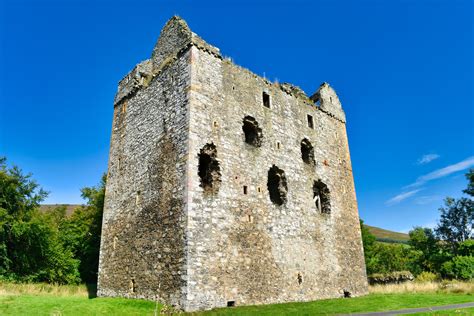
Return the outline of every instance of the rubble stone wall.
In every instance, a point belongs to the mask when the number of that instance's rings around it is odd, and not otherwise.
[[[189,237],[188,260],[188,283],[187,310],[204,309],[226,305],[233,300],[236,305],[260,304],[310,300],[344,296],[344,291],[354,296],[368,293],[355,192],[343,113],[337,95],[327,84],[321,86],[319,107],[297,88],[290,85],[273,84],[247,70],[193,47],[191,51],[192,68],[190,100],[190,136],[188,182],[188,233]],[[197,154],[207,144],[215,144],[221,172],[221,182],[217,194],[207,194],[200,186]],[[280,206],[271,201],[267,185],[269,168],[276,166],[285,172],[287,191],[286,202]],[[313,198],[313,183],[318,180],[326,184],[330,192],[330,214],[319,212]],[[261,146],[257,147],[246,143],[242,125],[247,116],[254,118],[262,132]],[[303,139],[308,139],[314,148],[314,163],[305,163],[302,158],[301,143]],[[270,109],[263,105],[263,92],[270,96]],[[313,117],[313,128],[308,127],[308,114]]]
[[[188,111],[188,94],[190,83],[189,50],[176,57],[175,61],[169,64],[135,92],[130,93],[115,105],[105,202],[101,247],[98,290],[100,296],[120,296],[153,299],[159,299],[170,304],[180,306],[184,297],[186,270],[185,264],[186,196],[186,173],[189,120]],[[118,96],[124,93],[120,90]]]

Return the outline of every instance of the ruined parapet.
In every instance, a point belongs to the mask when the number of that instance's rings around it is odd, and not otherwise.
[[[346,120],[345,114],[343,110],[339,99],[335,91],[328,83],[324,82],[320,86],[318,90],[310,97],[311,100],[319,105],[321,110],[343,122],[347,121]]]
[[[151,60],[146,60],[136,65],[134,69],[119,82],[118,90],[115,97],[114,101],[114,105],[116,105],[126,97],[134,93],[143,87],[148,85],[153,76],[153,66]]]
[[[139,90],[146,87],[150,81],[168,66],[177,60],[180,54],[185,53],[192,45],[215,56],[221,58],[219,49],[207,43],[197,35],[191,31],[186,22],[181,18],[177,16],[173,16],[166,24],[161,31],[160,36],[153,50],[151,58],[140,63],[128,74],[119,82],[118,89],[114,101],[114,106],[125,98],[135,93]]]

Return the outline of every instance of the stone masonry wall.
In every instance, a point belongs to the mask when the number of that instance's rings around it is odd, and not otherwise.
[[[225,306],[232,301],[237,305],[260,304],[310,300],[344,296],[344,290],[354,296],[368,293],[354,186],[343,113],[336,95],[327,84],[321,87],[319,95],[321,107],[317,106],[298,89],[290,85],[273,84],[228,61],[193,47],[191,51],[190,133],[188,181],[188,272],[187,310],[205,309]],[[200,184],[198,173],[198,152],[205,144],[214,144],[217,149],[217,157],[221,171],[221,182],[217,194],[206,194]],[[280,207],[270,201],[267,185],[268,170],[274,165],[285,171],[288,189],[287,202]],[[331,214],[321,214],[313,200],[313,182],[321,179],[330,189]],[[246,144],[242,125],[245,116],[255,117],[263,135],[261,148]],[[302,159],[300,144],[305,137],[314,147],[315,164],[306,164]],[[270,108],[264,107],[262,97],[264,91],[270,96]],[[307,114],[313,116],[314,128],[308,127]]]
[[[106,192],[100,261],[99,282],[99,296],[118,296],[157,299],[180,307],[185,290],[185,238],[186,216],[185,182],[188,130],[188,92],[190,84],[190,76],[189,51],[185,51],[153,75],[148,73],[142,74],[146,80],[135,80],[135,84],[140,84],[139,89],[128,89],[126,81],[118,94],[118,102],[115,106]],[[123,97],[125,87],[132,92]]]

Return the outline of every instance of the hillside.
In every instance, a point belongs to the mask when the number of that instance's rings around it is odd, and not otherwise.
[[[81,205],[71,204],[44,204],[40,205],[40,211],[44,212],[48,211],[57,207],[64,206],[66,207],[66,215],[71,215],[76,208],[80,206]]]
[[[405,242],[409,240],[409,235],[404,233],[396,232],[364,224],[375,237],[379,240],[392,240],[396,241]]]

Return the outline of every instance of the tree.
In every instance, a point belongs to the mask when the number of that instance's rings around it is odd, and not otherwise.
[[[76,209],[70,218],[64,224],[61,233],[62,239],[67,248],[73,253],[76,258],[80,260],[79,271],[83,282],[92,283],[97,283],[97,277],[102,219],[105,195],[106,175],[103,175],[101,181],[98,186],[92,187],[86,187],[81,190],[83,198],[87,200],[86,204]]]
[[[59,238],[58,229],[46,216],[38,211],[39,204],[48,194],[31,178],[31,174],[24,175],[18,167],[7,167],[5,158],[0,158],[0,277],[14,280],[37,281],[44,281],[58,283],[77,283],[79,279],[78,266],[79,262],[73,258],[72,253],[64,248]]]
[[[469,195],[472,197],[474,197],[474,169],[470,169],[468,173],[467,172],[466,177],[468,180],[468,187],[463,191],[464,193]]]
[[[473,237],[474,221],[474,202],[467,198],[454,199],[449,197],[445,199],[445,207],[440,207],[441,216],[440,221],[435,231],[439,238],[448,242],[455,253],[457,248],[457,244]]]
[[[410,265],[412,256],[416,255],[411,251],[409,246],[401,244],[391,244],[379,242],[375,242],[368,257],[366,259],[367,274],[384,273],[382,274],[398,271],[410,271],[411,265]]]
[[[364,224],[363,220],[360,220],[360,225],[362,241],[363,243],[364,253],[369,253],[376,240],[376,238]]]
[[[431,228],[416,227],[409,232],[410,239],[409,240],[409,244],[414,251],[419,251],[419,256],[413,258],[412,269],[415,274],[422,271],[427,271],[435,273],[438,273],[442,264],[451,258],[449,254],[444,251]]]

